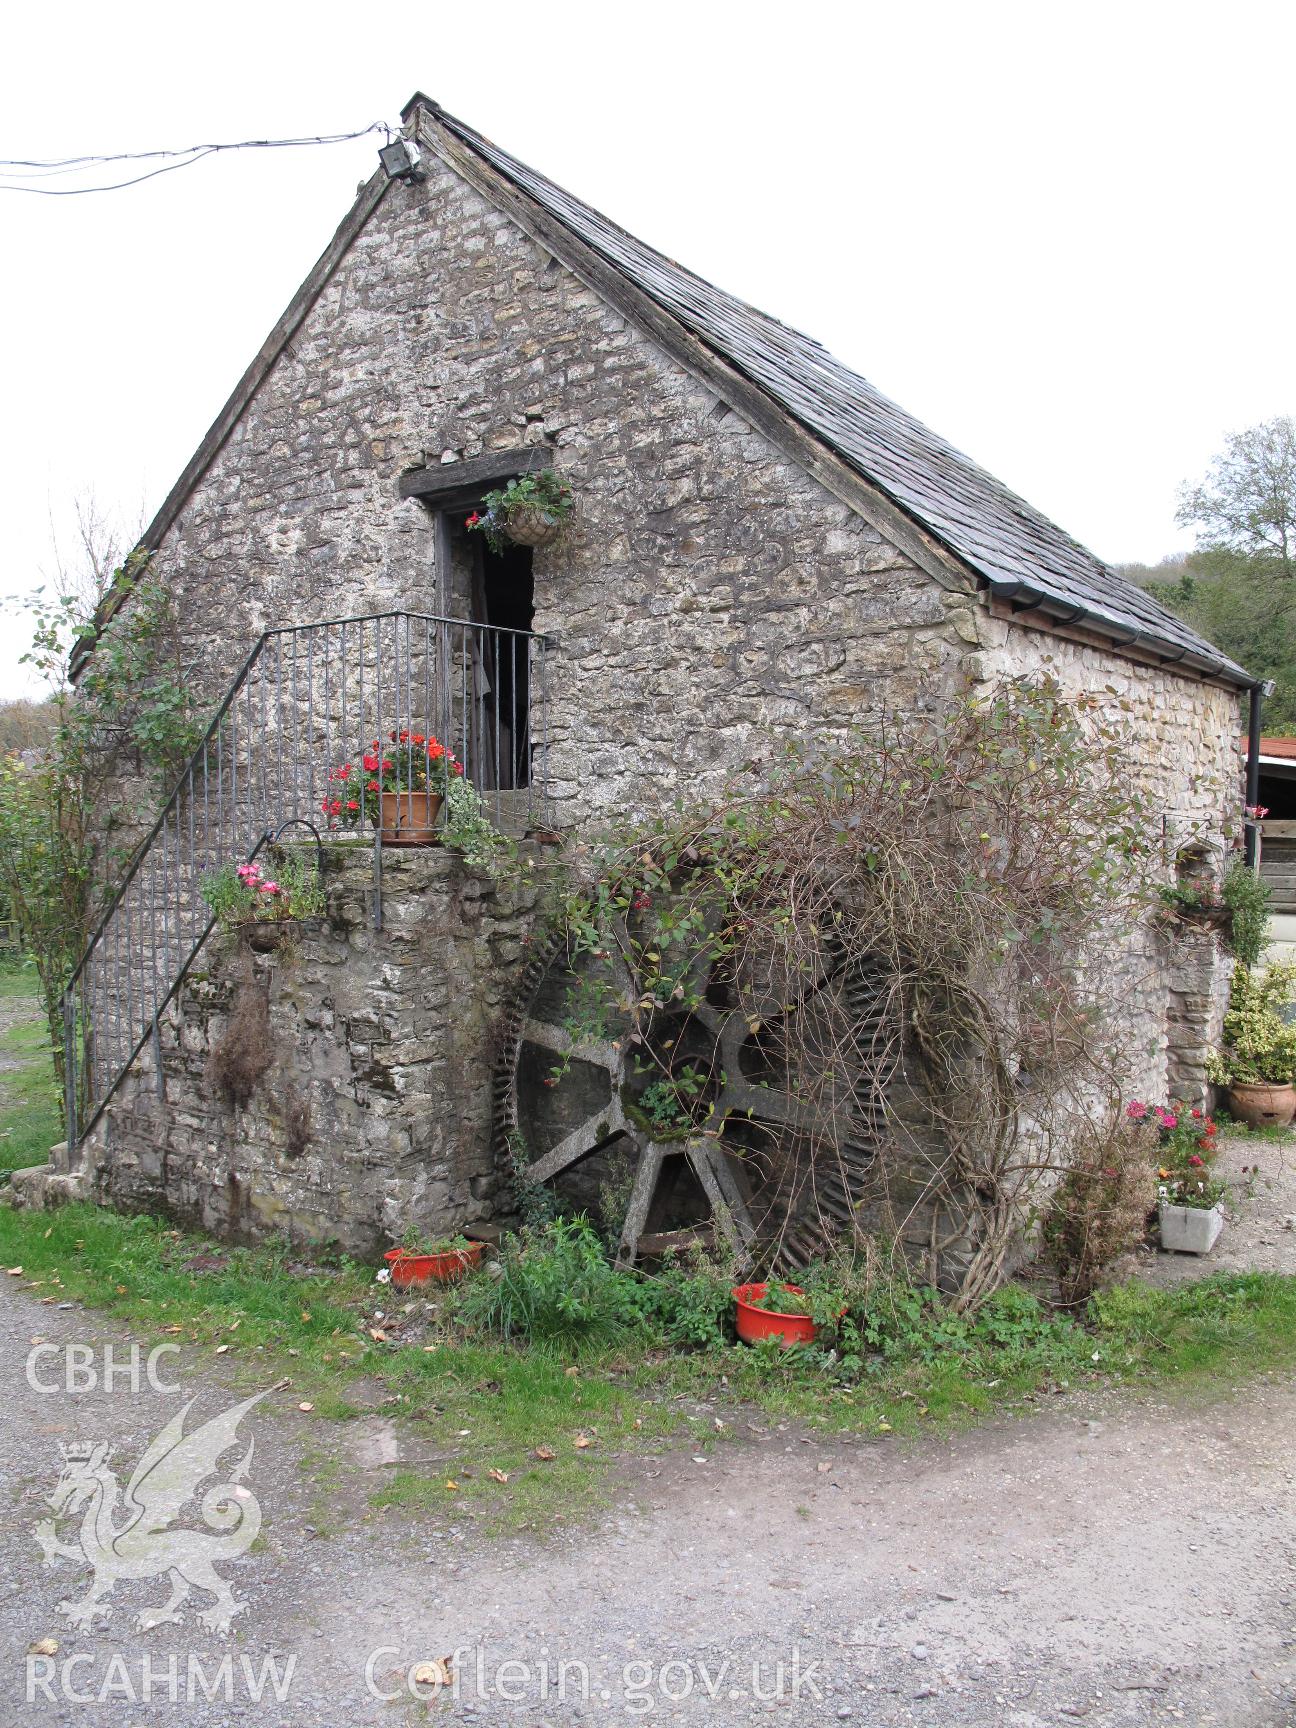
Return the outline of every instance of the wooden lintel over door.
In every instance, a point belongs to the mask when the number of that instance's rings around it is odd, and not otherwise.
[[[419,498],[435,509],[445,509],[459,502],[472,503],[483,493],[530,470],[552,465],[552,453],[543,448],[529,446],[486,453],[476,458],[439,464],[408,472],[400,476],[398,484],[400,498]]]

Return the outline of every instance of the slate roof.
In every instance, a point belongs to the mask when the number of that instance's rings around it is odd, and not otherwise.
[[[983,469],[843,365],[818,343],[720,290],[648,246],[420,95],[406,107],[407,117],[417,105],[709,347],[719,359],[739,371],[953,553],[1006,602],[1098,631],[1119,646],[1138,648],[1229,683],[1251,687],[1257,680]]]

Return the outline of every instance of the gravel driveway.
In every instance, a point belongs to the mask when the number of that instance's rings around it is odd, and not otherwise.
[[[6,1724],[178,1723],[190,1728],[244,1721],[314,1728],[449,1721],[538,1725],[617,1721],[1005,1725],[1183,1723],[1262,1728],[1296,1723],[1293,1455],[1296,1385],[1284,1374],[1212,1407],[1137,1401],[1127,1395],[1055,1397],[1041,1416],[919,1442],[808,1439],[792,1428],[722,1439],[701,1464],[684,1451],[619,1466],[609,1509],[578,1512],[546,1541],[485,1538],[471,1520],[370,1509],[367,1496],[418,1447],[380,1413],[343,1425],[298,1412],[291,1388],[274,1392],[247,1415],[215,1481],[222,1483],[255,1435],[247,1482],[265,1516],[255,1547],[218,1567],[247,1606],[224,1641],[196,1621],[212,1597],[196,1588],[179,1623],[136,1631],[135,1614],[167,1599],[165,1576],[118,1582],[92,1631],[68,1626],[56,1604],[84,1592],[91,1572],[65,1560],[48,1569],[33,1533],[61,1471],[60,1443],[108,1440],[122,1487],[149,1441],[195,1392],[190,1428],[248,1395],[247,1364],[187,1351],[159,1367],[180,1389],[64,1389],[63,1345],[116,1346],[115,1361],[129,1363],[129,1334],[89,1313],[54,1306],[0,1278],[0,1441],[4,1518],[0,1655]],[[458,1695],[415,1704],[405,1689],[423,1668],[428,1691],[453,1652]],[[254,1702],[249,1685],[273,1658],[287,1696]],[[36,1365],[53,1390],[36,1391],[25,1372],[34,1339],[54,1345]],[[77,1521],[59,1532],[73,1546]]]

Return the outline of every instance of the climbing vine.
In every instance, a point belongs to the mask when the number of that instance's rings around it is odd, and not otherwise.
[[[62,998],[64,989],[141,823],[196,747],[201,728],[191,695],[193,681],[172,596],[145,555],[132,555],[114,577],[114,592],[130,599],[101,631],[74,594],[39,592],[25,603],[37,621],[32,646],[23,659],[52,685],[56,718],[49,744],[38,751],[0,756],[0,890],[8,897],[39,976],[56,1068],[62,1080]],[[74,689],[67,679],[69,657],[74,645],[94,638],[93,650]]]

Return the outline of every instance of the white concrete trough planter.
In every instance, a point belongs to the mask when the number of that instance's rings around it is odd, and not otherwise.
[[[1204,1254],[1211,1251],[1221,1232],[1224,1223],[1222,1206],[1218,1204],[1210,1208],[1179,1206],[1162,1201],[1159,1206],[1159,1226],[1162,1247],[1165,1251]]]

